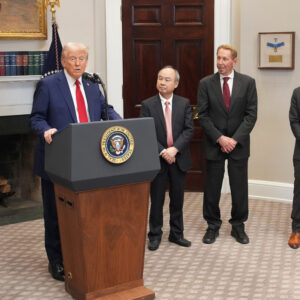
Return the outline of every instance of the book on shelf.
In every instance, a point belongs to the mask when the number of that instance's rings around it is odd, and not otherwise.
[[[23,55],[21,51],[16,53],[16,75],[24,75],[23,57]]]
[[[0,54],[0,76],[5,76],[5,52],[1,51]]]
[[[47,59],[48,51],[0,51],[0,76],[12,76],[35,75],[41,75],[46,59]]]
[[[16,52],[12,51],[10,55],[10,62],[11,62],[10,66],[11,70],[10,69],[11,75],[12,76],[16,76],[17,74],[16,58]]]
[[[11,65],[10,54],[9,52],[5,52],[5,75],[7,76],[11,76]]]
[[[30,52],[26,51],[23,51],[23,56],[22,54],[23,61],[24,75],[29,75],[28,59],[28,53]]]

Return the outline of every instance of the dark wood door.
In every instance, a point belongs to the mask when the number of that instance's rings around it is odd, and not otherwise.
[[[191,100],[192,109],[196,108],[197,100],[197,87],[199,79],[213,72],[214,48],[214,0],[122,0],[123,39],[123,84],[124,114],[125,118],[139,117],[141,101],[157,93],[156,84],[157,72],[163,65],[172,65],[178,69],[181,77],[179,86],[175,92]],[[187,173],[186,190],[203,191],[204,177],[203,171],[205,167],[203,137],[203,133],[196,119],[197,115],[195,110],[195,134],[191,144],[191,149],[193,161],[193,169]]]

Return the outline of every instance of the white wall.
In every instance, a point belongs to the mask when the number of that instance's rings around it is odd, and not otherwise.
[[[258,121],[252,134],[251,158],[249,168],[249,177],[254,180],[262,180],[275,182],[292,183],[293,179],[292,154],[293,153],[294,141],[289,125],[288,114],[292,92],[294,88],[300,85],[299,53],[298,51],[300,44],[300,24],[299,20],[300,0],[290,0],[284,4],[281,0],[246,0],[241,2],[241,23],[240,36],[241,40],[240,63],[241,72],[245,73],[255,78],[259,97],[258,116]],[[258,62],[258,32],[284,32],[287,31],[296,31],[296,51],[295,70],[290,71],[276,70],[260,70],[257,68]]]

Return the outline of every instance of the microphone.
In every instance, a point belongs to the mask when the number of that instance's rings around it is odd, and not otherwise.
[[[82,74],[82,78],[87,80],[101,85],[104,93],[105,101],[105,114],[106,120],[109,120],[108,111],[108,103],[106,90],[105,85],[101,78],[99,74],[95,73],[92,74],[87,72],[85,72]]]
[[[94,83],[98,83],[99,84],[104,85],[104,84],[100,76],[96,73],[90,74],[92,73],[84,72],[82,75],[83,78],[90,81]]]
[[[93,74],[86,72],[85,71],[82,75],[82,79],[83,78],[90,81],[95,83]]]

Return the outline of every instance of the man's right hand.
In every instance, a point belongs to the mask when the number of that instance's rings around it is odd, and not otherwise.
[[[225,136],[221,136],[218,141],[218,142],[221,147],[222,152],[229,153],[232,151],[233,151],[237,144],[237,141],[232,138]]]
[[[49,145],[52,141],[52,135],[56,133],[57,131],[57,129],[55,128],[51,128],[44,132],[44,138],[45,140]]]

